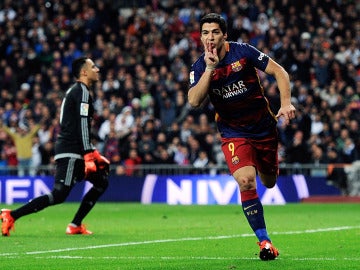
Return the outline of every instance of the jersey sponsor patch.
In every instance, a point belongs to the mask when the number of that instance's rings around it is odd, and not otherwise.
[[[194,71],[191,71],[189,76],[190,80],[190,84],[193,84],[195,80],[194,77]]]
[[[81,103],[80,106],[80,115],[83,116],[88,116],[89,110],[89,104],[85,103]]]

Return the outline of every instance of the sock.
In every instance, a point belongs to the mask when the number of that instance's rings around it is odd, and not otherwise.
[[[43,195],[32,200],[28,203],[15,210],[12,210],[11,212],[11,216],[16,220],[21,217],[29,214],[37,212],[49,206],[50,205],[50,201],[48,195]]]
[[[267,233],[264,217],[263,208],[262,204],[258,196],[256,189],[254,190],[249,190],[241,192],[242,208],[250,226],[254,232],[260,242],[264,240],[271,241]]]
[[[77,212],[76,213],[71,223],[75,224],[76,226],[80,226],[82,222],[82,221],[91,210],[94,206],[97,200],[102,194],[103,193],[93,187],[87,192],[87,193],[84,197]]]

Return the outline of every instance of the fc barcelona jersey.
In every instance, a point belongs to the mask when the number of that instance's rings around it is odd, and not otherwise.
[[[232,138],[236,137],[251,138],[258,138],[265,137],[274,132],[276,125],[276,119],[269,106],[268,101],[264,95],[264,91],[258,76],[257,69],[264,71],[268,63],[269,59],[267,55],[261,52],[251,45],[244,43],[226,42],[226,52],[225,56],[219,63],[213,73],[208,94],[216,112],[215,117],[219,131],[223,138]],[[190,76],[190,83],[191,87],[197,84],[206,67],[203,54],[192,66]]]

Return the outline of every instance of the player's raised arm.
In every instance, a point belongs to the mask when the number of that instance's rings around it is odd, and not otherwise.
[[[204,59],[206,64],[205,70],[197,84],[190,88],[188,94],[188,100],[190,105],[194,107],[199,107],[205,99],[206,99],[211,79],[214,70],[219,61],[219,58],[217,54],[217,50],[215,46],[209,40],[204,47],[205,49]]]
[[[208,70],[205,70],[198,83],[194,86],[189,89],[188,94],[188,100],[189,104],[193,107],[199,107],[203,102],[206,99],[210,82],[212,74],[212,71]]]

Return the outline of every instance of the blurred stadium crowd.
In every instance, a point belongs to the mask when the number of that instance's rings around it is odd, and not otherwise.
[[[131,165],[142,164],[192,164],[199,167],[209,164],[224,164],[219,138],[213,119],[214,113],[210,103],[199,110],[191,109],[186,100],[189,81],[189,68],[202,52],[199,29],[199,20],[205,13],[214,12],[222,14],[228,22],[228,40],[248,42],[269,55],[286,68],[291,77],[293,101],[297,108],[297,117],[287,128],[279,120],[278,127],[280,136],[279,151],[280,162],[294,164],[351,163],[359,159],[360,147],[359,125],[360,111],[360,0],[318,0],[303,1],[291,0],[229,0],[189,1],[162,0],[106,1],[78,0],[5,0],[0,2],[0,85],[1,89],[0,108],[0,149],[2,166],[19,164],[44,165],[53,163],[53,147],[59,128],[59,110],[64,93],[73,82],[71,71],[71,61],[82,54],[91,57],[100,68],[102,78],[93,90],[96,112],[94,124],[95,143],[103,154],[109,158],[113,164],[119,165],[117,173],[132,174]],[[279,98],[276,84],[272,78],[259,71],[272,110],[277,111],[279,107]]]

